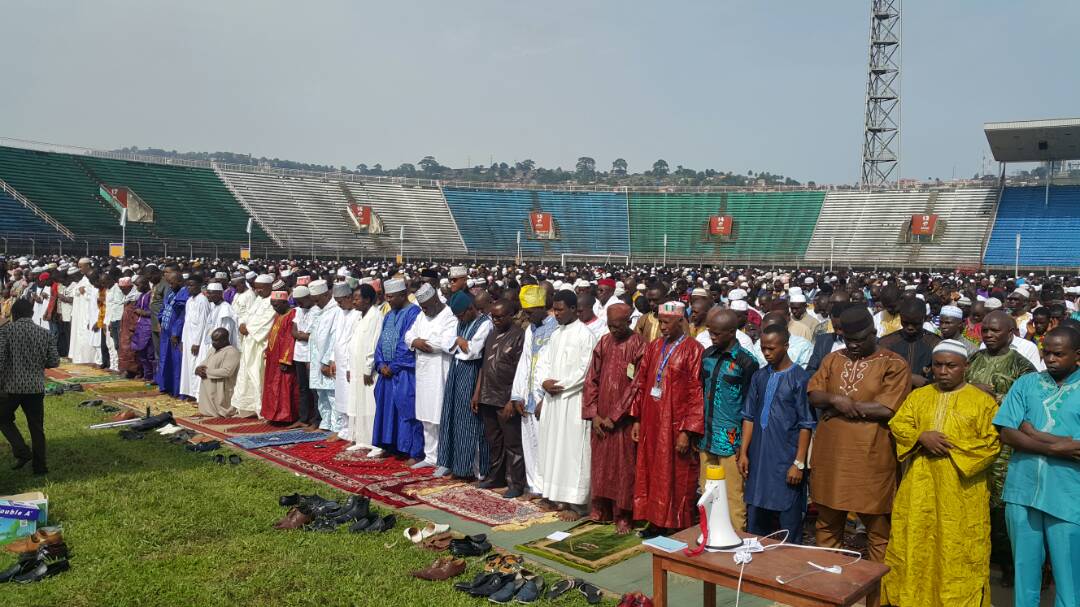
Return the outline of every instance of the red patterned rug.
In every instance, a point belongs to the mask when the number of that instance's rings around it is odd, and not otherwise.
[[[411,470],[404,461],[393,458],[372,459],[366,458],[363,450],[351,452],[343,450],[349,444],[343,440],[329,443],[319,442],[260,448],[250,452],[293,470],[321,480],[340,489],[354,493],[360,493],[397,507],[417,505],[421,502],[406,493],[406,489],[417,482],[432,481],[430,474],[432,469]],[[450,483],[439,479],[437,483]]]
[[[192,418],[192,421],[201,425],[236,425],[240,420],[235,417],[215,417],[197,418]]]
[[[467,483],[459,481],[446,482],[442,478],[414,483],[404,490],[407,494],[431,506],[492,527],[510,524],[518,525],[523,527],[542,521],[550,522],[554,517],[552,513],[541,509],[532,503],[511,499],[506,499],[491,491],[477,488]]]
[[[223,432],[230,434],[254,434],[274,432],[279,432],[287,428],[288,424],[282,424],[278,425],[267,422],[258,422],[241,425],[234,425],[223,430]]]

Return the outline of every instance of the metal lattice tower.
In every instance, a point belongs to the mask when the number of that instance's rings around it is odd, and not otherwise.
[[[885,187],[887,182],[899,180],[900,131],[901,0],[871,0],[868,73],[861,178],[861,187],[869,189]]]

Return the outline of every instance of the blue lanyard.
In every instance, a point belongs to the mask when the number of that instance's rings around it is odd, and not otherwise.
[[[659,365],[656,377],[656,386],[660,386],[665,369],[669,361],[670,357],[686,337],[684,333],[668,350],[667,343],[663,345],[661,354],[662,358],[660,365]]]

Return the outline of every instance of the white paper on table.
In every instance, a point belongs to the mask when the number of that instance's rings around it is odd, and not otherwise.
[[[554,532],[547,536],[547,539],[554,541],[561,541],[571,536],[571,534],[567,532],[563,531]]]

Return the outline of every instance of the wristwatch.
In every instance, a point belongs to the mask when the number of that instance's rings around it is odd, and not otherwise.
[[[806,466],[805,463],[797,459],[793,462],[793,464],[799,471],[805,470]]]

